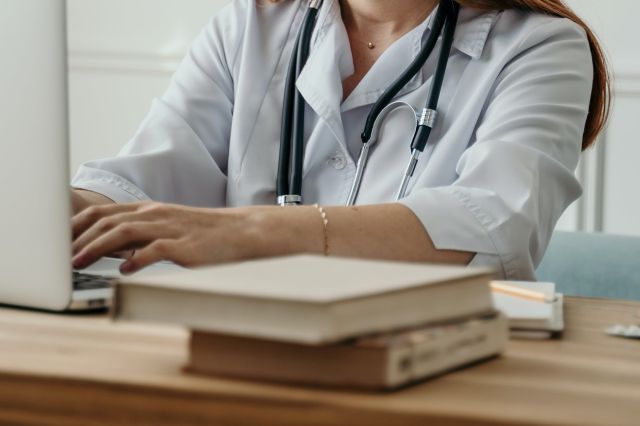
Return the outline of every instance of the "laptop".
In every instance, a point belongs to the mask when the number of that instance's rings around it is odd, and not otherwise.
[[[119,259],[104,259],[88,270],[80,272],[71,270],[71,209],[69,177],[66,30],[65,0],[1,0],[0,5],[0,131],[0,273],[0,304],[56,311],[104,308],[110,304],[111,297],[110,278],[118,276]],[[173,265],[159,265],[156,269],[177,267]]]

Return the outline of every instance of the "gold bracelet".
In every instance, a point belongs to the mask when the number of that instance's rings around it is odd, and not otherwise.
[[[325,257],[330,255],[329,245],[328,232],[328,223],[329,223],[328,219],[327,214],[323,207],[316,203],[314,206],[320,214],[322,221],[323,229],[324,251]]]

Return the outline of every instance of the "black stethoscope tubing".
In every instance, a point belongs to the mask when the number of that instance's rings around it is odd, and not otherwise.
[[[411,145],[412,153],[411,159],[403,180],[398,198],[403,197],[420,155],[426,147],[435,121],[437,108],[458,19],[459,5],[454,0],[441,0],[433,22],[430,34],[417,56],[402,74],[389,86],[372,107],[368,115],[361,137],[364,148],[368,149],[377,120],[381,113],[417,73],[422,69],[434,50],[441,35],[443,39],[436,69],[427,102],[422,114],[418,119]],[[301,29],[296,40],[285,83],[282,124],[276,191],[278,205],[297,205],[302,203],[302,179],[304,155],[304,123],[305,103],[303,97],[295,87],[296,81],[309,56],[311,38],[317,16],[322,0],[311,0],[305,15]],[[359,179],[354,185],[350,199],[350,203],[354,202],[360,185]]]
[[[305,101],[295,86],[296,81],[308,59],[310,48],[311,39],[318,11],[323,1],[312,0],[305,14],[302,27],[293,50],[294,54],[290,63],[286,79],[283,110],[283,116],[281,128],[281,138],[277,182],[277,191],[278,197],[290,195],[288,204],[292,203],[297,204],[301,203],[303,165],[304,157],[304,119]],[[294,196],[299,195],[299,199]]]

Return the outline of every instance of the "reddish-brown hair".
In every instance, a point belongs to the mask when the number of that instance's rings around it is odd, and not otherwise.
[[[457,0],[462,6],[484,10],[494,10],[517,9],[566,18],[574,22],[583,28],[586,33],[591,50],[594,75],[589,110],[583,136],[582,146],[583,150],[592,145],[604,127],[609,116],[611,101],[610,73],[604,52],[596,36],[586,23],[579,17],[561,0]]]

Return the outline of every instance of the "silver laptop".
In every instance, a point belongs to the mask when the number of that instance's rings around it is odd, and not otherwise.
[[[65,0],[1,0],[0,8],[0,147],[0,304],[4,304],[59,311],[70,309],[102,308],[109,305],[111,294],[108,277],[118,276],[119,261],[106,259],[81,274],[71,270],[70,194],[69,177],[67,92],[66,15]]]

